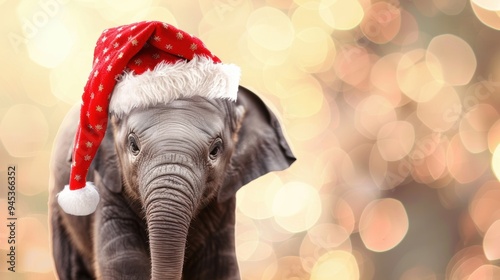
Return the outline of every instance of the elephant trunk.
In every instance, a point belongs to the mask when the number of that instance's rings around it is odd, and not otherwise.
[[[190,185],[181,180],[168,175],[165,179],[155,180],[145,188],[144,199],[146,216],[149,235],[151,259],[152,266],[151,273],[151,279],[181,279],[183,266],[186,241],[192,215],[194,211],[194,204],[192,195],[189,194],[192,189]]]

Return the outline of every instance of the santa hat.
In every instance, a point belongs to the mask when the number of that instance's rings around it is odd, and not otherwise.
[[[109,111],[119,116],[127,115],[133,109],[162,104],[181,97],[200,96],[208,98],[223,98],[235,101],[239,85],[240,69],[235,65],[221,63],[220,59],[213,55],[199,39],[168,24],[155,21],[146,21],[104,30],[95,46],[93,69],[85,86],[81,106],[80,119],[75,140],[71,170],[70,181],[58,195],[58,203],[66,213],[74,215],[87,215],[94,212],[99,201],[99,195],[92,183],[86,181],[87,172],[106,131]]]

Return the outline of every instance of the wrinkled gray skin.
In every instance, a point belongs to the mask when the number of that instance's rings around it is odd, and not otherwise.
[[[71,154],[78,118],[77,110],[67,115],[56,140],[51,164],[52,186],[50,198],[50,216],[53,254],[59,279],[240,279],[235,252],[234,234],[235,212],[235,192],[246,183],[271,171],[286,169],[295,159],[281,131],[278,121],[258,97],[240,86],[237,102],[221,100],[209,100],[199,97],[176,100],[170,103],[143,109],[135,109],[128,115],[121,118],[111,115],[106,135],[90,168],[87,180],[95,183],[100,193],[101,200],[95,213],[89,216],[79,217],[65,214],[58,205],[55,196],[69,181]]]

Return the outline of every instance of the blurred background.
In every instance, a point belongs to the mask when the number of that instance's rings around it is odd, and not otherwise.
[[[229,0],[207,1],[30,0],[12,1],[0,0],[0,101],[0,229],[0,279],[54,279],[50,249],[47,216],[49,161],[53,140],[66,113],[80,98],[90,70],[95,42],[105,28],[147,19],[167,22],[201,38],[208,47],[225,62],[238,64],[242,69],[242,84],[256,91],[278,116],[298,161],[288,170],[267,175],[241,189],[237,196],[237,251],[242,279],[429,279],[500,279],[500,3],[495,0],[357,0]],[[17,273],[7,272],[7,167],[10,163],[17,166]]]

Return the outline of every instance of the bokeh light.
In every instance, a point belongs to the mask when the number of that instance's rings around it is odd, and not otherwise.
[[[282,186],[283,184],[280,178],[274,174],[269,174],[258,179],[255,183],[257,185],[264,186],[261,188],[244,188],[237,193],[238,205],[239,210],[247,216],[253,219],[265,219],[273,216],[273,199],[278,191]],[[255,205],[260,205],[256,210]]]
[[[437,90],[429,100],[419,102],[417,106],[417,115],[419,118],[426,126],[434,131],[441,132],[447,131],[454,127],[459,118],[462,113],[463,109],[460,99],[455,89],[449,86],[445,86]]]
[[[415,280],[419,279],[434,280],[438,280],[437,276],[436,275],[433,271],[426,267],[422,266],[415,266],[408,270],[403,273],[400,279],[401,280]]]
[[[482,8],[492,11],[500,11],[500,3],[496,2],[498,1],[490,0],[471,0],[472,3],[477,5],[481,7]]]
[[[365,14],[360,26],[362,31],[366,38],[375,43],[380,44],[384,44],[390,41],[399,33],[401,25],[401,11],[391,3],[385,2],[378,2],[371,5]]]
[[[293,11],[290,17],[295,30],[300,31],[305,29],[314,28],[319,28],[323,30],[328,33],[330,33],[334,30],[333,26],[328,25],[328,23],[323,20],[320,13],[325,11],[324,10],[320,1],[304,1],[298,6]]]
[[[128,19],[128,17],[136,15],[136,11],[140,11],[149,7],[153,1],[152,0],[140,1],[141,2],[129,0],[124,1],[114,0],[107,0],[105,1],[101,1],[94,3],[100,6],[98,10],[101,17],[107,20],[112,21],[116,23],[120,23]]]
[[[371,65],[371,57],[367,50],[364,47],[355,45],[346,45],[338,55],[334,65],[335,72],[338,78],[342,79],[345,82],[353,86],[360,86],[369,77]]]
[[[451,85],[464,85],[469,83],[475,72],[477,63],[473,50],[464,40],[456,36],[448,34],[445,34],[434,37],[429,44],[427,51],[426,60],[433,76],[436,80],[443,81]]]
[[[451,260],[448,266],[446,276],[447,274],[447,279],[468,279],[476,271],[484,265],[485,265],[489,262],[484,256],[481,250],[481,246],[476,245],[474,246],[466,247],[455,254]]]
[[[324,280],[330,279],[355,280],[359,279],[359,270],[356,259],[353,255],[348,252],[337,250],[335,251],[328,252],[321,256],[320,258],[313,268],[311,274],[311,279]]]
[[[41,66],[49,68],[54,68],[66,59],[70,55],[71,49],[74,45],[76,41],[76,36],[69,28],[67,24],[54,15],[54,13],[62,13],[65,11],[58,5],[53,8],[41,9],[41,6],[36,2],[24,0],[19,2],[17,9],[17,13],[20,21],[23,22],[23,32],[24,38],[29,38],[26,42],[26,46],[30,59]]]
[[[400,10],[401,16],[401,26],[399,32],[391,42],[392,43],[403,46],[413,44],[419,39],[420,33],[418,29],[418,23],[414,15],[403,9]],[[392,1],[395,2],[397,1]]]
[[[497,181],[490,181],[482,185],[475,194],[469,206],[469,213],[472,220],[475,224],[480,233],[484,234],[492,225],[495,221],[500,219],[500,206],[497,202],[500,197],[500,183]]]
[[[138,11],[136,15],[133,20],[135,21],[148,20],[156,20],[161,21],[168,22],[175,26],[178,26],[178,24],[174,14],[168,9],[164,7],[158,6],[151,6]]]
[[[490,127],[499,119],[499,115],[496,109],[492,106],[488,104],[479,104],[474,106],[464,115],[459,127],[460,137],[462,142],[468,151],[472,153],[480,153],[488,149],[488,132]]]
[[[413,127],[410,123],[403,121],[397,121],[388,123],[381,127],[378,133],[377,140],[377,146],[381,155],[385,161],[394,161],[399,160],[406,156],[411,150],[413,146],[415,138],[415,132]]]
[[[451,140],[448,148],[447,155],[447,165],[449,171],[458,182],[463,183],[469,183],[477,179],[485,172],[488,167],[489,162],[484,160],[480,157],[476,155],[469,152],[464,146],[460,139],[459,135],[455,135]]]
[[[405,236],[408,230],[409,223],[407,214],[402,203],[394,199],[386,198],[387,199],[376,200],[367,205],[363,212],[360,219],[359,230],[361,238],[366,247],[371,250],[377,252],[387,251],[398,245]]]
[[[19,168],[17,193],[19,225],[18,238],[19,272],[14,275],[0,268],[0,279],[50,280],[55,278],[49,242],[47,208],[50,153],[60,124],[71,106],[80,102],[83,88],[91,69],[95,41],[104,28],[142,20],[159,20],[167,22],[201,38],[208,48],[225,62],[238,64],[242,69],[241,84],[256,92],[280,121],[283,133],[298,160],[288,170],[269,173],[241,188],[237,194],[235,245],[242,279],[354,279],[367,280],[390,279],[410,280],[417,279],[500,279],[500,202],[500,35],[500,2],[493,0],[433,0],[411,1],[389,0],[258,0],[120,1],[116,0],[32,1],[0,1],[3,23],[0,27],[3,66],[0,77],[0,157],[4,167],[0,172],[0,180],[6,181],[5,165],[14,164]],[[0,192],[0,208],[7,204],[5,192]],[[0,254],[5,255],[9,245],[0,241]],[[6,221],[6,211],[0,211],[0,219]],[[6,232],[0,229],[0,240],[5,240]]]
[[[324,101],[322,88],[319,82],[313,77],[308,77],[301,80],[296,83],[292,84],[287,92],[288,96],[282,99],[283,112],[286,117],[293,118],[301,118],[310,116],[319,111]]]
[[[295,279],[300,279],[308,277],[308,273],[303,270],[301,266],[301,261],[299,257],[295,256],[286,256],[281,258],[280,258],[275,262],[269,264],[264,273],[261,279],[284,279],[288,278]]]
[[[92,52],[87,53],[80,53],[80,55],[69,58],[50,71],[49,82],[50,80],[51,91],[54,96],[60,100],[72,105],[73,104],[79,102],[82,97],[74,93],[83,93],[83,88],[80,86],[85,83],[92,68],[92,62],[87,61],[92,59]],[[72,78],[68,80],[68,73],[72,73]]]
[[[500,267],[494,265],[486,264],[485,264],[476,269],[467,279],[472,280],[492,280],[500,278]]]
[[[259,233],[254,221],[245,215],[238,215],[238,219],[235,226],[236,238],[235,242],[236,246],[236,253],[239,260],[245,261],[249,259],[255,252],[259,242]]]
[[[471,5],[474,12],[478,19],[484,24],[492,28],[499,30],[500,28],[500,15],[498,15],[498,11],[484,8],[478,5],[473,1],[471,1]]]
[[[292,232],[301,232],[309,229],[315,224],[321,213],[321,204],[319,195],[315,189],[311,186],[300,182],[289,182],[282,186],[277,192],[273,201],[272,210],[277,223],[286,230]]]
[[[492,161],[492,168],[495,175],[498,180],[500,180],[500,143],[495,150],[493,154]]]
[[[489,151],[493,153],[494,151],[500,143],[500,120],[497,120],[491,127],[488,133],[488,145]]]
[[[364,16],[364,12],[361,6],[358,1],[342,0],[321,0],[319,8],[321,18],[331,27],[340,30],[346,30],[351,29],[355,27],[360,23]]]
[[[284,13],[277,9],[269,7],[263,7],[253,12],[248,19],[247,24],[248,32],[252,40],[267,49],[277,51],[287,49],[292,44],[295,32],[289,18]]]
[[[397,78],[397,67],[402,55],[401,53],[392,53],[378,59],[373,66],[371,71],[370,78],[371,84],[381,91],[380,95],[384,96],[391,104],[394,107],[398,107],[408,102],[409,100],[403,96],[399,88]]]
[[[334,224],[319,224],[309,230],[307,234],[302,241],[300,249],[300,255],[303,267],[307,272],[311,272],[314,266],[318,261],[322,255],[332,250],[340,250],[348,252],[352,252],[352,247],[348,232],[341,226]]]
[[[437,59],[428,59],[434,54],[425,52],[427,51],[423,49],[414,49],[403,55],[398,65],[397,74],[398,83],[401,90],[407,96],[417,102],[423,102],[428,101],[434,97],[439,90],[443,87],[443,82],[434,77],[433,73],[441,69]]]
[[[500,259],[500,220],[497,220],[490,226],[485,235],[483,241],[483,246],[485,253],[486,258],[489,260],[495,260]]]
[[[44,147],[48,138],[48,125],[45,117],[41,110],[36,106],[25,104],[18,104],[9,108],[3,117],[0,123],[0,140],[9,154],[13,157],[28,157],[33,156]]]
[[[396,114],[393,107],[388,100],[383,97],[375,95],[370,95],[360,103],[356,109],[355,124],[360,133],[369,138],[376,139],[381,128],[389,122],[396,121]]]
[[[461,13],[463,11],[467,4],[468,0],[433,0],[434,3],[438,9],[442,12],[447,15],[457,15]]]
[[[312,73],[317,72],[322,72],[329,69],[332,65],[335,58],[336,52],[335,46],[329,35],[321,29],[317,27],[302,29],[301,31],[297,32],[289,57],[303,71]],[[312,49],[316,50],[313,52],[309,51]]]
[[[355,229],[356,221],[353,210],[348,202],[341,198],[339,198],[336,202],[331,210],[332,217],[335,222],[342,227],[349,233],[353,233]]]
[[[50,272],[52,268],[51,253],[47,241],[49,237],[48,235],[47,226],[43,221],[48,218],[45,216],[37,216],[33,217],[29,217],[21,218],[18,222],[18,224],[23,226],[19,228],[17,237],[22,238],[26,243],[17,245],[26,253],[20,258],[19,272],[26,272],[45,273]]]

